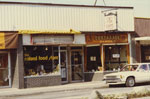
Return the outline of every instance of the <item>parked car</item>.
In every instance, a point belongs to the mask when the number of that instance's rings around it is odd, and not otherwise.
[[[150,63],[136,63],[134,64],[128,64],[123,67],[119,72],[107,74],[104,76],[104,80],[110,85],[119,84],[124,84],[128,87],[132,87],[137,83],[150,82]]]

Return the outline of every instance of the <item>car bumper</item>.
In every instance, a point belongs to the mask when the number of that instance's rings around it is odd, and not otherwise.
[[[115,84],[113,85],[118,84],[125,84],[125,81],[122,80],[118,78],[119,79],[107,79],[105,80],[107,84],[112,84],[110,85]]]

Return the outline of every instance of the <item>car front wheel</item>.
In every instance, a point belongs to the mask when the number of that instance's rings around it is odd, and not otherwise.
[[[126,82],[126,86],[129,87],[133,87],[135,85],[135,81],[133,77],[128,77],[130,78],[127,78]]]

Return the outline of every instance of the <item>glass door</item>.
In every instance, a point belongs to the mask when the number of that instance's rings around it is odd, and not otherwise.
[[[9,65],[8,60],[8,53],[0,53],[0,87],[7,86],[9,86],[10,78],[9,79],[9,74],[8,63]]]
[[[82,56],[82,51],[71,51],[71,67],[72,77],[72,81],[79,81],[83,80],[83,69]]]
[[[61,70],[61,74],[62,82],[68,82],[68,72],[67,59],[67,51],[65,49],[64,51],[60,51],[60,60]]]

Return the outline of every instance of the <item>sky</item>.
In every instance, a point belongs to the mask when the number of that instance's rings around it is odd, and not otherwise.
[[[108,6],[126,6],[124,7],[128,6],[126,7],[130,6],[128,7],[134,7],[134,15],[135,17],[139,17],[150,18],[150,0],[104,0],[107,7]],[[94,5],[95,1],[96,0],[0,0],[1,1],[10,1],[25,2],[30,2],[43,3],[47,3],[62,4],[68,4],[83,5]],[[104,6],[104,4],[103,0],[97,0],[97,4],[95,5],[100,6]]]

